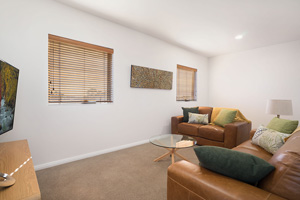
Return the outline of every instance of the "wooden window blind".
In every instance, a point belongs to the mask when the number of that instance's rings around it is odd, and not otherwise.
[[[196,75],[197,69],[192,68],[180,65],[177,65],[177,93],[176,100],[179,101],[196,101]]]
[[[112,61],[113,49],[90,44],[57,36],[49,34],[48,37],[48,103],[66,103],[79,102],[83,103],[106,102],[112,102]]]

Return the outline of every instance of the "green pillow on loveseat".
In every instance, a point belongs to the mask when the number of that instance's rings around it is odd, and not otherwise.
[[[199,114],[199,107],[182,107],[183,113],[183,122],[188,122],[189,120],[189,113],[195,113]]]
[[[237,112],[237,111],[225,109],[222,109],[217,116],[214,122],[213,123],[222,127],[226,126],[225,125],[233,122],[236,116]]]

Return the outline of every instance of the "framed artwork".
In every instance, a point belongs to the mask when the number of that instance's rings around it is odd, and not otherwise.
[[[131,78],[130,87],[135,88],[143,88],[162,89],[171,90],[172,88],[173,72],[166,71],[155,69],[144,67],[133,65],[131,65]]]
[[[16,102],[17,88],[18,82],[19,70],[11,65],[5,62],[0,60],[0,135],[12,129],[13,129],[14,115]]]

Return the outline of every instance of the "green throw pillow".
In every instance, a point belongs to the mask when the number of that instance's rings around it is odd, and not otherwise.
[[[264,160],[253,155],[233,150],[220,147],[208,146],[201,146],[194,148],[195,153],[199,160],[201,166],[210,170],[232,178],[251,184],[253,184],[259,181],[276,168]]]
[[[224,127],[226,124],[231,123],[233,122],[236,115],[237,111],[230,110],[224,109],[222,109],[217,116],[214,122],[213,123],[220,126]]]
[[[182,106],[183,112],[183,117],[184,115],[183,120],[183,122],[188,122],[189,118],[189,113],[188,115],[189,111],[191,113],[198,113],[199,115],[199,107],[188,107],[190,108],[186,107],[187,108],[183,107]]]
[[[298,120],[292,120],[282,119],[275,117],[268,123],[267,128],[272,129],[278,131],[282,133],[286,133],[291,134],[298,126]]]

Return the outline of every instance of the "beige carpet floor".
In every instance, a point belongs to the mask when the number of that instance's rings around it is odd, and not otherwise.
[[[37,171],[37,176],[43,200],[94,200],[166,200],[167,196],[167,169],[171,162],[171,158],[167,157],[158,162],[153,162],[154,159],[167,152],[164,148],[158,147],[148,143],[130,148],[70,163],[42,170]],[[192,148],[179,150],[178,152],[194,163],[198,165],[198,160]],[[181,160],[176,157],[176,161]]]

